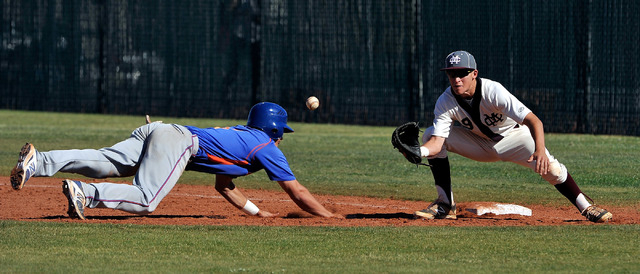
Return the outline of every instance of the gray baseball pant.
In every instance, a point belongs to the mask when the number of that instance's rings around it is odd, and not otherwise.
[[[100,149],[66,150],[59,150],[37,153],[37,168],[35,176],[51,176],[58,172],[76,173],[92,178],[126,177],[135,175],[132,185],[105,182],[101,183],[82,183],[82,187],[87,199],[86,204],[87,208],[111,208],[137,214],[148,214],[154,211],[160,202],[171,190],[175,185],[185,169],[191,156],[198,151],[198,138],[187,129],[180,125],[155,122],[140,127],[134,130],[130,137],[112,146]]]

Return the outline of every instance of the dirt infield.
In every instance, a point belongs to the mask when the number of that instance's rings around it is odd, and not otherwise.
[[[358,226],[525,226],[556,225],[595,225],[585,220],[573,206],[551,207],[542,205],[520,204],[532,209],[532,216],[487,214],[479,216],[464,210],[475,202],[458,202],[458,220],[421,220],[412,218],[412,212],[426,207],[429,202],[411,201],[345,196],[313,195],[331,210],[344,216],[344,219],[314,217],[301,211],[289,198],[284,191],[242,190],[258,207],[280,215],[275,218],[260,218],[246,215],[223,199],[212,186],[195,186],[178,184],[162,202],[153,214],[146,216],[140,216],[109,209],[87,209],[85,213],[88,219],[84,221],[69,219],[66,213],[68,203],[62,193],[61,180],[56,178],[32,178],[22,190],[16,191],[11,188],[8,177],[0,177],[0,219],[7,220],[98,223],[176,225],[243,225],[266,226],[339,226],[343,227]],[[605,206],[615,215],[610,224],[640,224],[640,203],[625,207]]]

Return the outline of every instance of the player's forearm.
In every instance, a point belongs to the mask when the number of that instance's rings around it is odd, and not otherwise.
[[[444,138],[436,136],[431,136],[431,138],[421,146],[425,148],[425,149],[421,148],[421,156],[424,157],[433,156],[439,153],[441,150],[444,143]]]
[[[297,205],[305,211],[317,216],[326,217],[330,217],[334,214],[329,211],[322,205],[309,193],[307,195],[303,195],[294,200]]]
[[[284,182],[279,182],[282,187],[285,191],[296,204],[302,209],[307,212],[317,216],[327,217],[331,217],[334,215],[329,211],[313,197],[306,187],[303,186],[296,181],[288,181]]]
[[[216,190],[229,202],[237,208],[241,209],[246,203],[247,199],[241,192],[234,187],[224,187],[222,188],[216,187]]]
[[[542,121],[533,113],[529,113],[525,118],[523,122],[529,129],[534,140],[536,148],[535,147],[536,151],[544,151],[545,147],[544,129]]]
[[[535,143],[536,148],[536,151],[544,151],[545,149],[545,145],[544,132],[541,130],[537,130],[533,132],[532,131],[532,135]]]
[[[216,180],[216,184],[215,188],[226,200],[237,208],[242,210],[246,213],[251,215],[255,215],[258,213],[259,209],[251,202],[248,199],[240,190],[236,188],[231,179],[224,176],[219,175]]]

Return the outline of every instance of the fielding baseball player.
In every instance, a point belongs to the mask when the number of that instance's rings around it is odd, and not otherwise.
[[[484,162],[508,161],[530,168],[551,184],[572,203],[576,206],[580,213],[592,222],[607,222],[612,218],[612,214],[606,210],[591,204],[567,171],[566,167],[551,155],[545,146],[543,124],[537,116],[499,83],[485,78],[479,78],[475,58],[467,51],[454,51],[445,58],[445,67],[441,69],[446,72],[450,85],[437,100],[434,111],[435,117],[432,125],[424,133],[421,146],[415,146],[407,151],[399,149],[412,163],[420,163],[421,158],[427,158],[435,181],[438,197],[428,208],[414,212],[415,216],[427,219],[456,219],[456,207],[451,187],[450,170],[447,152],[453,152],[473,160]],[[397,140],[403,138],[394,131],[394,146],[401,147]]]
[[[233,183],[234,178],[247,175],[264,169],[271,180],[277,182],[300,208],[314,215],[325,217],[338,217],[321,205],[294,176],[285,157],[278,147],[284,134],[293,131],[287,124],[287,112],[278,104],[263,102],[253,106],[249,113],[247,124],[224,128],[201,128],[156,122],[146,124],[134,130],[129,138],[110,147],[99,149],[45,151],[37,151],[32,144],[27,143],[22,149],[16,166],[11,173],[11,182],[14,189],[20,190],[31,176],[51,176],[58,172],[77,173],[91,178],[124,177],[135,175],[133,185],[110,183],[88,183],[72,180],[63,180],[63,191],[69,202],[68,212],[71,218],[85,219],[84,208],[111,208],[142,215],[152,213],[161,201],[172,189],[185,169],[215,174],[215,188],[226,200],[247,214],[263,217],[274,217],[273,213],[260,209],[245,196]]]

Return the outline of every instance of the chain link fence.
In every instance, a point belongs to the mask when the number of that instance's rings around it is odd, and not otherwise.
[[[0,108],[12,109],[123,114],[146,114],[182,117],[246,118],[249,108],[258,101],[273,101],[287,108],[292,121],[373,125],[395,125],[411,120],[431,125],[435,100],[449,84],[440,70],[447,53],[462,49],[473,53],[478,63],[480,75],[500,82],[534,111],[544,121],[547,132],[640,135],[640,66],[637,52],[640,36],[640,1],[594,1],[588,0],[558,1],[515,0],[501,1],[410,0],[406,1],[341,0],[328,1],[259,0],[129,1],[0,0]],[[304,108],[304,99],[315,94],[321,101],[321,108],[312,113]]]

